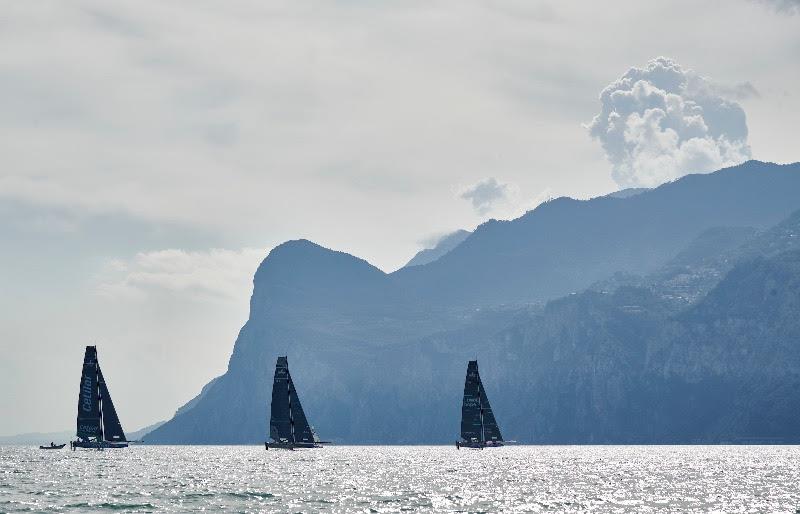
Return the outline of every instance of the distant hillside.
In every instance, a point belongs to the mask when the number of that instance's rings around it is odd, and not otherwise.
[[[800,165],[780,166],[755,161],[707,175],[694,175],[627,198],[557,199],[514,221],[486,223],[455,248],[434,262],[386,274],[361,259],[304,241],[291,241],[273,249],[256,272],[249,319],[237,337],[227,372],[207,386],[196,401],[146,438],[153,443],[258,443],[266,438],[270,387],[276,356],[286,354],[306,412],[322,436],[341,443],[441,443],[456,437],[466,361],[478,357],[488,394],[506,436],[526,442],[683,442],[757,437],[800,430],[789,410],[796,407],[794,398],[766,377],[773,372],[785,384],[795,384],[796,323],[786,308],[776,311],[770,295],[793,307],[796,294],[793,212],[800,208]],[[718,332],[733,345],[702,336]],[[764,359],[749,358],[762,347]],[[782,427],[783,432],[764,428],[770,424]],[[759,376],[758,389],[747,378]]]
[[[51,442],[58,444],[64,443],[75,439],[75,429],[68,431],[52,432],[42,433],[29,433],[6,436],[0,436],[0,445],[45,445]],[[126,432],[126,436],[128,440],[139,440],[146,434],[165,423],[161,421],[132,432]]]
[[[167,421],[159,421],[135,431],[126,434],[127,439],[131,441],[140,441],[146,439],[149,433],[163,425]]]
[[[592,289],[602,291],[611,291],[621,286],[650,287],[657,295],[692,303],[706,295],[733,267],[742,262],[760,257],[770,257],[780,253],[800,249],[800,209],[776,226],[763,230],[746,227],[716,227],[703,232],[664,266],[651,274],[642,276],[628,273],[618,273],[593,285]]]
[[[550,443],[675,442],[800,441],[800,326],[796,314],[800,304],[800,252],[786,252],[767,259],[761,258],[738,265],[703,300],[685,310],[647,289],[623,287],[610,294],[588,292],[550,303],[545,312],[496,336],[502,355],[517,355],[498,366],[506,371],[497,389],[514,392],[500,401],[494,411],[506,413],[506,421],[521,439]]]
[[[433,248],[428,249],[424,249],[417,253],[404,267],[418,266],[428,264],[437,260],[449,252],[463,242],[472,232],[464,230],[458,230],[443,237],[435,244]]]
[[[74,437],[74,430],[72,431],[49,432],[41,433],[28,433],[6,436],[0,436],[0,445],[46,445],[52,442],[59,444],[65,443]]]

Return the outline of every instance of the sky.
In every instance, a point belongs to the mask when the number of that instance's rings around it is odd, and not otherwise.
[[[629,187],[652,187],[691,172],[706,172],[751,158],[782,163],[798,161],[797,131],[800,91],[800,0],[771,0],[555,2],[511,0],[403,1],[233,1],[51,1],[4,3],[0,11],[0,165],[0,353],[0,434],[72,429],[84,345],[95,344],[124,427],[129,431],[168,417],[210,379],[224,372],[238,331],[246,319],[253,272],[272,247],[286,240],[303,238],[362,257],[387,272],[398,269],[420,249],[453,230],[474,227],[490,218],[512,219],[551,197],[589,198]]]

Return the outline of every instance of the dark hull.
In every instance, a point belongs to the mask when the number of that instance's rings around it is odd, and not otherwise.
[[[295,443],[273,442],[265,442],[265,450],[274,449],[285,449],[289,450],[298,449],[322,448],[322,445],[317,443]]]
[[[125,448],[129,446],[127,442],[115,442],[103,441],[99,442],[89,441],[74,441],[72,444],[73,448],[105,449]]]
[[[56,450],[63,449],[67,443],[63,443],[65,444],[50,446],[39,446],[40,449],[45,450]]]
[[[505,444],[501,441],[480,442],[472,441],[468,442],[464,441],[456,441],[456,447],[459,448],[482,449],[486,448],[501,447]]]

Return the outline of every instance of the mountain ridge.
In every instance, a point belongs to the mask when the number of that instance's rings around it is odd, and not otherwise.
[[[391,275],[432,303],[467,306],[541,301],[584,289],[592,283],[622,269],[642,273],[655,269],[704,229],[722,225],[770,226],[784,218],[797,207],[794,192],[800,190],[800,165],[779,165],[754,161],[708,174],[687,175],[677,180],[627,198],[600,197],[587,200],[579,200],[563,197],[546,202],[513,221],[491,220],[481,225],[461,244],[439,259],[425,266],[400,269]],[[477,268],[482,272],[467,282],[461,280]]]

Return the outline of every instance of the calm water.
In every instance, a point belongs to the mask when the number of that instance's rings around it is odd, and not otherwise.
[[[600,512],[800,512],[800,447],[772,446],[649,447],[643,446],[506,447],[499,449],[457,451],[454,447],[336,447],[292,452],[250,447],[139,447],[122,450],[45,451],[26,447],[0,447],[0,512],[81,512],[104,511],[137,512],[184,512],[197,510],[240,512],[396,512],[400,511],[479,512],[595,511]]]

